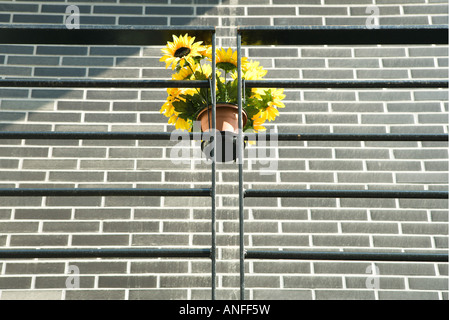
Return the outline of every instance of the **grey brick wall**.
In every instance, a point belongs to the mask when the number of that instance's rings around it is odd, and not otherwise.
[[[366,8],[376,4],[380,10],[379,23],[383,25],[448,24],[447,0],[126,0],[92,1],[49,1],[0,1],[0,23],[63,24],[66,6],[74,4],[80,6],[81,24],[118,25],[213,25],[218,27],[219,46],[235,46],[235,28],[239,25],[364,25],[367,17]],[[246,199],[246,228],[245,243],[249,249],[286,249],[328,251],[419,252],[448,252],[448,201],[408,199]],[[0,198],[0,248],[61,248],[122,247],[201,248],[210,245],[210,201],[198,198],[48,198]],[[159,141],[79,141],[1,140],[0,145],[0,187],[201,187],[210,185],[210,170],[204,163],[174,166],[169,158],[173,144]],[[420,142],[283,142],[274,151],[280,167],[271,175],[260,175],[266,166],[252,160],[245,163],[245,186],[253,188],[278,188],[447,190],[447,144]],[[210,299],[210,262],[206,260],[166,259],[58,260],[0,261],[0,299]],[[299,261],[255,261],[246,261],[248,299],[448,299],[448,264]],[[447,133],[447,90],[434,89],[398,90],[286,90],[286,107],[277,121],[267,127],[279,132],[327,133]],[[172,131],[158,111],[166,96],[163,90],[47,89],[0,88],[0,131]],[[246,55],[261,62],[271,79],[446,79],[448,75],[448,46],[322,46],[318,47],[264,47],[243,49]],[[139,47],[0,45],[0,76],[25,78],[168,79],[172,76],[159,61],[160,47]],[[237,169],[235,164],[218,165],[217,237],[218,251],[218,299],[238,299],[238,208]],[[80,269],[80,289],[66,289],[69,265]],[[367,279],[373,276],[368,267],[379,270],[379,288],[366,288]]]

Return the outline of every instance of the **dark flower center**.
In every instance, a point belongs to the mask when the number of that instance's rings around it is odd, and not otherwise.
[[[186,56],[192,51],[188,48],[184,47],[177,49],[174,55],[177,58],[181,58]]]

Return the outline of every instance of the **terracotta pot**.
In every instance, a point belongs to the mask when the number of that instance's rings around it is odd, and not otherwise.
[[[220,133],[216,145],[216,150],[212,150],[212,144],[210,140],[202,141],[201,148],[207,159],[211,159],[214,154],[216,162],[223,162],[236,161],[237,155],[237,138],[239,126],[238,125],[238,106],[230,104],[218,103],[216,111],[216,128]],[[201,128],[202,132],[208,132],[212,126],[211,122],[212,112],[211,107],[202,110],[198,116],[197,120],[201,121]],[[245,126],[247,121],[247,115],[244,109],[242,113],[243,117],[243,126]],[[244,146],[246,148],[246,140]]]
[[[238,106],[231,104],[217,103],[216,114],[216,129],[219,131],[226,131],[231,132],[238,133]],[[201,123],[201,130],[204,132],[208,131],[212,126],[212,109],[210,105],[208,108],[204,108],[199,114],[197,118]],[[247,120],[247,116],[246,112],[242,109],[243,123],[243,128],[246,124]]]

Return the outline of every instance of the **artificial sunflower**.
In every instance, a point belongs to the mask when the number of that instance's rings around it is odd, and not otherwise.
[[[244,79],[249,80],[260,80],[266,75],[268,71],[263,68],[258,61],[254,61],[250,60],[252,61],[246,63],[242,65],[243,75]]]
[[[185,120],[179,117],[178,117],[175,124],[176,129],[181,130],[191,131],[192,127],[192,121],[190,120]]]
[[[287,96],[284,93],[284,89],[271,89],[270,92],[271,97],[271,101],[268,102],[268,106],[270,106],[278,108],[285,108],[285,104],[281,101]]]
[[[181,130],[191,131],[192,127],[192,122],[193,121],[189,120],[182,119],[176,111],[174,111],[173,115],[169,117],[168,125],[169,124],[175,125],[176,129]]]
[[[217,68],[224,70],[226,73],[231,72],[237,69],[238,65],[238,56],[237,51],[233,51],[230,47],[226,50],[222,48],[216,51],[216,62]],[[247,63],[247,59],[246,57],[242,57],[242,68],[246,68],[245,67]]]
[[[204,45],[206,46],[201,46],[199,49],[199,53],[204,57],[209,58],[207,59],[212,59],[212,46],[210,45]]]
[[[278,108],[283,108],[286,106],[280,101],[286,97],[283,93],[283,89],[258,89],[251,98],[256,99],[254,103],[259,104],[259,112],[253,118],[259,118],[270,121],[274,121],[279,114]]]
[[[191,68],[181,68],[178,72],[178,73],[172,75],[172,80],[191,80],[192,75],[194,74],[194,70]]]
[[[167,88],[168,97],[166,101],[162,107],[161,108],[160,113],[164,114],[167,117],[172,117],[174,113],[174,109],[173,102],[178,98],[182,91],[182,89],[176,88],[169,88],[168,90]]]
[[[237,62],[238,64],[237,57],[237,52],[233,52],[233,51],[230,47],[226,52],[226,50],[222,48],[217,50],[216,55],[216,61],[217,67],[224,70],[228,72],[235,70],[237,67]]]
[[[186,62],[190,65],[195,65],[195,58],[201,58],[205,48],[201,47],[202,41],[199,42],[195,42],[195,37],[189,37],[187,33],[185,36],[178,36],[173,35],[173,42],[168,42],[166,48],[162,49],[162,52],[166,54],[159,60],[166,63],[166,69],[171,65],[173,71],[178,65],[182,68],[185,66]]]
[[[274,107],[273,106],[269,106],[263,111],[258,111],[260,112],[253,117],[255,118],[259,118],[264,120],[273,121],[274,121],[277,116],[279,115],[279,111]]]
[[[199,64],[195,66],[195,73],[193,77],[192,76],[192,80],[201,80],[205,77],[207,79],[211,78],[212,76],[212,66],[207,64],[201,65]],[[217,74],[218,76],[219,72],[217,72]]]
[[[266,128],[262,125],[265,123],[265,119],[255,116],[252,118],[253,122],[253,127],[256,132],[261,132],[266,131]]]
[[[167,47],[162,50],[164,54],[160,61],[165,62],[167,68],[171,66],[177,72],[171,76],[173,80],[184,81],[206,80],[210,81],[213,77],[212,58],[213,51],[211,46],[204,45],[200,42],[195,42],[195,37],[189,37],[187,33],[183,36],[173,36],[173,42],[168,42]],[[192,130],[193,121],[197,121],[199,116],[213,101],[210,88],[175,89],[169,89],[167,99],[160,111],[169,118],[169,124],[175,125],[177,129]],[[286,106],[281,102],[285,97],[282,90],[266,88],[246,88],[243,94],[243,108],[248,120],[243,130],[265,131],[264,122],[269,121],[274,121],[279,114],[279,109]],[[237,75],[238,59],[237,51],[233,51],[231,48],[220,48],[215,51],[216,57],[216,91],[215,101],[228,104],[237,104],[239,100],[238,94],[239,92]],[[241,62],[243,80],[262,80],[267,75],[267,71],[262,67],[258,61],[249,61],[246,57],[242,57]]]
[[[176,88],[168,88],[167,90],[168,96],[166,101],[162,107],[161,108],[160,113],[164,114],[166,117],[171,118],[175,115],[178,116],[178,114],[175,110],[175,108],[174,103],[180,101],[185,102],[187,96],[193,96],[195,93],[194,89],[188,88],[184,89]]]

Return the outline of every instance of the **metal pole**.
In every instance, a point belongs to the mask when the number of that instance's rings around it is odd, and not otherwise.
[[[302,134],[298,133],[245,133],[244,136],[251,140],[258,141],[262,135],[265,141],[274,138],[280,141],[449,141],[449,134],[354,134],[324,133],[320,134],[306,133]],[[0,132],[0,139],[22,139],[75,140],[171,140],[173,134],[169,132],[25,132],[8,131],[10,132]],[[196,138],[194,133],[186,133],[185,137],[194,140]]]
[[[353,134],[325,133],[319,134],[307,133],[303,134],[291,133],[276,133],[272,134],[268,133],[257,134],[249,133],[244,135],[250,140],[258,140],[260,135],[262,135],[265,142],[274,138],[278,141],[449,141],[449,134]]]
[[[51,80],[21,79],[0,79],[0,87],[40,87],[63,88],[137,88],[207,88],[209,85],[208,81],[204,80],[187,81],[163,80],[89,80],[91,79],[83,80]]]
[[[237,37],[238,71],[238,108],[239,116],[238,114],[239,130],[237,142],[237,155],[239,175],[239,224],[240,258],[240,299],[245,301],[245,268],[244,264],[245,260],[244,237],[244,200],[243,177],[243,157],[244,159],[243,150],[243,120],[242,111],[243,107],[242,94],[242,65],[241,34],[238,32]]]
[[[0,197],[82,197],[106,197],[110,196],[119,197],[129,197],[133,196],[148,197],[153,196],[157,197],[164,196],[195,197],[211,197],[211,189],[207,188],[203,189],[144,189],[130,188],[126,189],[122,188],[72,188],[74,189],[66,188],[44,188],[40,189],[28,188],[5,188],[0,190]]]
[[[212,280],[212,300],[216,300],[216,153],[216,147],[217,143],[216,138],[216,87],[216,35],[215,31],[212,35],[212,78],[211,89],[212,111],[212,130],[213,140],[212,144],[214,152],[212,159],[212,186],[211,190],[212,194],[212,215],[211,219],[212,229],[212,237],[211,260],[212,268],[211,272]]]
[[[0,250],[0,260],[5,259],[29,259],[40,258],[57,259],[80,258],[162,258],[210,258],[210,249],[155,249],[133,248],[116,249],[10,249]]]
[[[275,88],[279,87],[286,88],[338,88],[347,89],[354,88],[352,89],[363,88],[376,88],[380,89],[387,88],[448,88],[449,81],[445,80],[382,80],[354,81],[316,80],[250,80],[252,81],[247,81],[246,86],[250,88]]]
[[[171,140],[173,134],[169,132],[52,132],[26,132],[28,131],[14,132],[10,131],[8,132],[0,132],[0,139],[34,139],[57,140]],[[185,138],[195,139],[194,133],[185,133]]]
[[[426,253],[384,253],[362,252],[329,252],[285,251],[261,251],[256,250],[252,251],[248,251],[246,255],[246,259],[270,259],[279,260],[283,259],[302,260],[333,260],[356,261],[388,261],[423,262],[448,262],[448,254]]]
[[[306,189],[302,190],[282,189],[260,190],[250,189],[245,191],[245,198],[252,198],[280,197],[287,198],[304,198],[308,197],[315,198],[387,198],[420,199],[448,199],[449,193],[446,191],[413,191],[377,190],[320,190]]]

